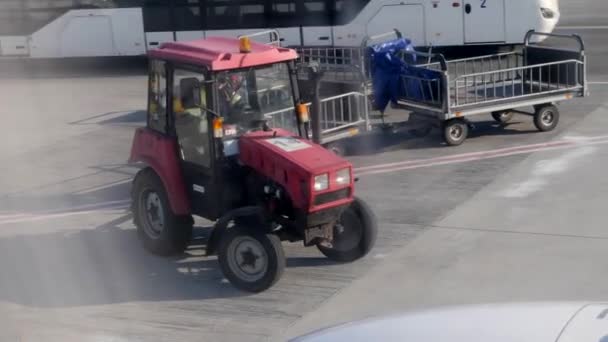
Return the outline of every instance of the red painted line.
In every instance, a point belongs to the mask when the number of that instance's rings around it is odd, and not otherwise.
[[[536,152],[547,151],[601,144],[608,144],[608,139],[604,138],[604,140],[592,140],[588,142],[574,142],[574,141],[567,143],[563,142],[559,144],[545,144],[545,147],[539,147],[523,149],[512,149],[511,151],[501,152],[491,151],[491,154],[487,151],[483,154],[471,155],[463,157],[461,155],[456,159],[437,158],[419,161],[418,163],[412,164],[404,164],[391,167],[372,169],[361,172],[357,172],[357,176],[392,173],[395,172],[420,168],[468,162],[496,158],[505,157]]]
[[[577,137],[552,142],[526,145],[514,147],[459,154],[428,159],[414,160],[391,163],[355,168],[355,172],[360,176],[389,173],[420,168],[437,166],[483,160],[544,151],[559,150],[567,148],[571,148],[608,143],[608,135],[603,136],[589,137]],[[31,222],[94,213],[106,210],[120,210],[128,207],[129,200],[118,200],[114,201],[83,205],[61,210],[56,210],[39,213],[19,213],[0,215],[0,225],[16,223]]]
[[[527,154],[529,150],[534,151],[540,148],[547,148],[555,146],[576,145],[578,141],[570,140],[563,140],[547,143],[542,143],[506,148],[458,154],[427,159],[414,160],[391,163],[355,168],[355,172],[378,169],[382,169],[400,166],[404,166],[414,164],[445,161],[465,159],[472,157],[482,157],[501,153],[516,152],[522,151]]]

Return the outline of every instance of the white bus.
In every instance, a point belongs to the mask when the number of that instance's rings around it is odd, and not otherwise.
[[[168,41],[196,39],[208,35],[236,35],[267,28],[275,28],[280,32],[284,45],[297,46],[357,46],[367,36],[398,29],[418,46],[458,46],[470,44],[520,44],[526,32],[531,29],[543,32],[552,32],[559,19],[558,0],[293,0],[0,0],[0,57],[58,58],[63,57],[129,56],[146,54],[147,50]]]

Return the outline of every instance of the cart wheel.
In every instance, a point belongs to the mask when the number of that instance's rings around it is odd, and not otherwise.
[[[514,116],[514,112],[510,111],[498,111],[500,112],[495,112],[491,113],[492,116],[495,121],[502,124],[508,123],[513,117]]]
[[[321,244],[317,245],[318,249],[327,257],[332,260],[342,262],[351,262],[361,258],[368,254],[375,244],[377,233],[377,228],[376,219],[371,210],[366,203],[356,197],[354,202],[344,211],[338,222],[334,227],[333,236],[334,239],[331,247]]]
[[[462,144],[467,138],[469,129],[467,124],[464,120],[460,119],[453,119],[446,122],[444,126],[443,134],[445,142],[450,146],[457,146]]]
[[[146,249],[153,254],[165,256],[182,253],[187,247],[191,240],[193,221],[191,216],[185,216],[183,217],[174,215],[169,206],[168,198],[162,182],[155,172],[149,168],[145,168],[137,174],[133,183],[132,196],[132,207],[134,222],[137,228],[138,235]]]
[[[286,261],[280,239],[274,234],[265,233],[246,226],[235,226],[223,232],[218,249],[218,260],[224,276],[238,289],[249,292],[261,292],[273,286],[280,278],[284,270]]]
[[[559,111],[556,106],[552,105],[546,105],[544,106],[540,106],[536,108],[534,116],[534,123],[537,129],[542,132],[552,131],[558,124],[560,116]]]

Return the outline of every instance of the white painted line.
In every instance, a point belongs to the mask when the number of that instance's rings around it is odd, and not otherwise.
[[[602,144],[608,144],[608,138],[599,139],[599,137],[590,137],[586,142],[582,142],[573,140],[565,141],[559,141],[552,144],[546,144],[540,147],[539,144],[531,145],[536,147],[529,148],[513,149],[502,149],[491,151],[487,151],[480,153],[464,154],[460,155],[455,158],[446,158],[442,157],[414,162],[405,162],[401,164],[396,163],[381,165],[375,167],[371,167],[364,171],[360,172],[356,168],[355,171],[357,176],[392,173],[400,171],[429,167],[469,162],[497,158],[505,157],[536,152],[558,150],[569,148]]]
[[[65,210],[75,211],[92,210],[101,209],[109,207],[118,206],[129,204],[132,200],[127,199],[123,200],[118,200],[102,202],[83,205],[71,207],[64,209],[59,209],[42,212],[42,214],[48,214],[61,213],[67,211]]]
[[[556,157],[548,159],[543,159],[535,163],[530,175],[526,179],[519,183],[509,185],[506,190],[501,192],[500,196],[508,198],[525,198],[547,186],[548,184],[547,176],[553,175],[565,172],[580,159],[586,157],[595,152],[596,148],[592,146],[585,146],[573,149],[561,154]]]
[[[587,83],[591,85],[607,85],[608,83],[608,81],[588,81]]]
[[[63,217],[71,215],[78,215],[82,213],[89,213],[102,210],[108,210],[126,208],[130,204],[131,200],[117,200],[115,201],[110,201],[90,204],[60,209],[50,210],[39,212],[28,212],[6,215],[0,215],[0,225],[8,223],[23,222],[33,220],[33,221],[46,218]]]
[[[118,185],[120,185],[126,183],[131,182],[133,178],[131,177],[112,182],[98,186],[84,189],[80,191],[74,192],[74,194],[79,195],[83,195],[102,190]]]
[[[18,218],[28,216],[30,215],[28,214],[20,213],[18,214],[4,214],[0,215],[0,221],[1,219]]]
[[[40,215],[34,215],[27,217],[19,218],[4,220],[0,220],[0,226],[10,224],[40,221],[67,217],[97,213],[104,210],[108,211],[125,209],[127,207],[125,206],[120,207],[116,207],[93,210],[83,211],[67,212],[54,214]]]
[[[608,26],[604,25],[594,25],[592,26],[560,26],[556,27],[556,30],[608,30]]]
[[[583,142],[596,141],[600,141],[606,139],[608,139],[608,135],[596,136],[587,136],[571,135],[567,135],[562,137],[562,140],[567,141]]]

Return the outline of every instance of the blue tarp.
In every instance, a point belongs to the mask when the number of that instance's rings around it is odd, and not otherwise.
[[[415,100],[424,100],[425,96],[423,88],[420,82],[413,79],[402,80],[401,75],[409,75],[424,79],[435,77],[435,72],[425,69],[418,68],[407,63],[416,64],[416,55],[406,55],[406,62],[399,58],[399,53],[403,51],[414,51],[414,46],[410,40],[403,38],[399,38],[381,44],[375,45],[369,48],[371,64],[371,72],[375,102],[374,104],[376,108],[383,112],[390,102],[396,103],[398,98],[407,96],[407,98]]]

